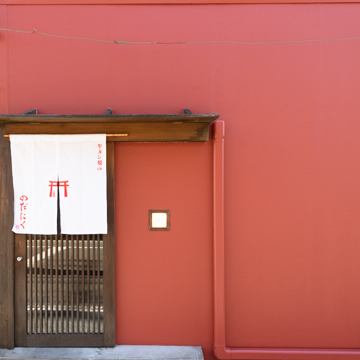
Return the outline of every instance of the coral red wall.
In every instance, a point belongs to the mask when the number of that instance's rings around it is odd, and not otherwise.
[[[118,343],[133,344],[201,344],[210,352],[212,343],[212,243],[212,228],[211,224],[212,204],[212,151],[210,143],[192,144],[130,144],[117,145],[116,162],[117,175],[116,218],[118,243],[117,252],[117,296],[119,300],[117,310],[118,323],[117,332]],[[171,231],[149,231],[148,224],[148,209],[170,209]]]
[[[125,6],[15,6],[1,7],[1,26],[24,29],[36,28],[52,34],[83,36],[88,38],[130,40],[193,41],[182,45],[116,45],[20,33],[0,34],[1,67],[0,102],[2,112],[17,113],[36,106],[44,113],[100,113],[108,106],[121,113],[177,112],[185,106],[196,112],[218,111],[226,123],[226,284],[227,340],[229,346],[272,347],[325,347],[360,348],[359,327],[360,323],[359,250],[360,177],[359,108],[360,78],[360,4],[293,5]],[[211,248],[211,144],[122,144],[117,147],[118,301],[118,342],[134,343],[202,344],[209,354],[212,345]],[[172,212],[173,229],[168,233],[154,234],[146,230],[146,212],[149,207],[168,207]],[[197,44],[205,40],[229,41],[221,44]]]

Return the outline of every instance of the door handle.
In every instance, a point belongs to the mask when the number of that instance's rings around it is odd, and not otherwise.
[[[18,256],[16,259],[17,262],[21,262],[23,259],[23,257],[22,256]]]

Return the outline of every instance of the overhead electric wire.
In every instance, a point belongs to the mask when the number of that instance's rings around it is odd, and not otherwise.
[[[238,45],[242,46],[253,45],[292,45],[313,44],[322,43],[343,42],[360,41],[360,35],[317,38],[299,39],[281,39],[259,40],[187,40],[175,41],[147,40],[139,41],[120,39],[112,39],[114,40],[96,38],[74,35],[65,35],[41,31],[36,28],[28,29],[24,29],[4,27],[0,28],[0,32],[16,33],[34,35],[45,37],[67,40],[83,41],[116,45],[123,45],[158,46],[194,45]]]

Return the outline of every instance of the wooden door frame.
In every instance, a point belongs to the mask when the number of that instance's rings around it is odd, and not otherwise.
[[[4,126],[0,126],[0,260],[0,289],[2,296],[0,296],[0,348],[13,348],[15,343],[14,330],[14,241],[13,231],[11,231],[13,219],[13,196],[12,177],[10,151],[9,141],[4,138]]]
[[[108,179],[108,205],[109,237],[108,246],[115,248],[115,235],[114,220],[115,198],[114,194],[115,184],[115,142],[201,142],[210,140],[210,125],[219,117],[217,113],[195,114],[188,111],[181,114],[98,115],[39,115],[35,114],[17,115],[0,115],[0,268],[0,348],[13,348],[15,344],[15,305],[14,286],[15,282],[14,273],[14,235],[12,231],[13,213],[13,193],[9,134],[75,134],[104,133],[108,135],[108,153],[107,157],[109,174]],[[112,301],[105,305],[115,314],[115,266],[105,269],[113,279],[107,284],[103,284],[112,290]],[[104,318],[104,322],[111,324],[111,331],[109,330],[104,340],[107,347],[115,344],[115,316],[108,318]],[[115,250],[111,253],[114,257]]]

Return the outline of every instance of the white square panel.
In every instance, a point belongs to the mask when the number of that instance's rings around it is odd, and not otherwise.
[[[168,230],[169,228],[169,211],[167,210],[149,210],[149,226],[151,230]]]

